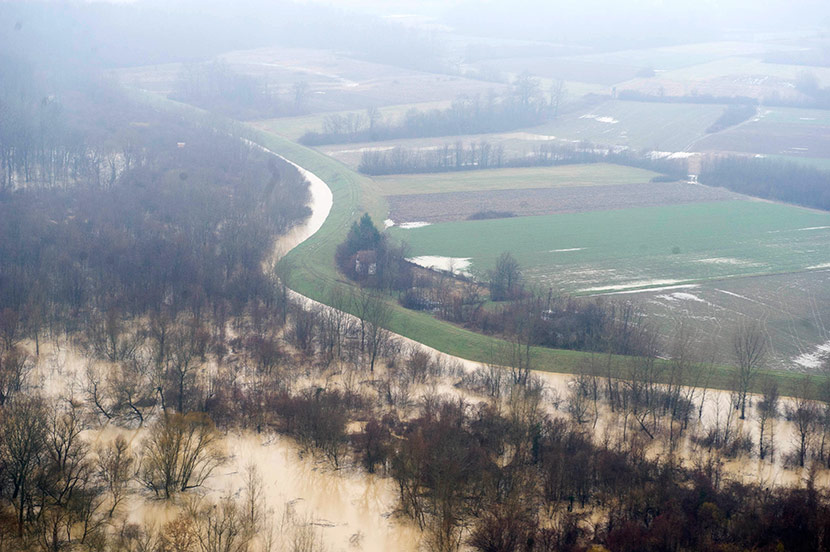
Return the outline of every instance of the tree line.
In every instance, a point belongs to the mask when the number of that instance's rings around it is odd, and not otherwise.
[[[748,120],[757,113],[757,109],[754,105],[748,104],[734,104],[726,107],[724,111],[712,125],[706,129],[706,133],[715,133]]]
[[[675,178],[685,178],[688,171],[687,161],[680,159],[656,158],[645,153],[634,152],[627,149],[602,147],[586,142],[575,144],[567,144],[547,142],[538,145],[525,155],[506,156],[502,145],[493,145],[485,141],[466,143],[458,141],[453,144],[446,144],[434,149],[421,149],[398,146],[390,150],[367,150],[362,153],[358,171],[370,175],[409,174],[492,169],[491,168],[552,166],[603,162],[631,166],[662,173]]]
[[[703,164],[699,178],[700,182],[708,185],[726,188],[736,192],[766,199],[776,200],[830,211],[830,173],[816,168],[793,162],[763,158],[731,156],[712,159]]]

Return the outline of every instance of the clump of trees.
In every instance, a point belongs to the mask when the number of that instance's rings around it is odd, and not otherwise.
[[[402,244],[391,244],[386,236],[377,229],[367,212],[359,220],[353,223],[345,239],[336,249],[335,260],[340,271],[352,280],[369,287],[385,290],[398,290],[405,289],[411,285],[412,277],[411,266],[406,260],[406,246]]]
[[[830,173],[822,170],[801,164],[764,158],[730,156],[711,160],[703,164],[699,178],[700,182],[708,185],[726,188],[736,192],[766,199],[772,199],[825,210],[830,210]]]
[[[734,104],[726,107],[724,111],[715,122],[706,129],[706,133],[711,133],[718,132],[727,128],[741,123],[751,118],[757,113],[757,109],[754,105],[742,104]]]
[[[494,269],[488,273],[490,298],[494,301],[502,301],[516,299],[520,298],[524,292],[522,278],[522,274],[519,264],[513,256],[508,252],[503,252],[497,260]]]
[[[168,498],[177,493],[201,486],[214,470],[222,461],[222,454],[218,444],[220,437],[209,418],[201,413],[170,413],[162,416],[158,422],[151,428],[142,452],[140,478],[143,484],[158,496]]]
[[[187,64],[183,65],[170,98],[188,103],[240,120],[258,119],[300,114],[307,108],[309,90],[308,84],[303,81],[294,83],[290,91],[291,97],[283,97],[263,79],[239,73],[232,69],[225,61],[215,61],[205,63]]]
[[[525,283],[520,265],[509,252],[503,252],[499,257],[493,270],[489,271],[484,282],[477,282],[467,277],[443,272],[413,278],[411,287],[399,293],[399,303],[406,308],[431,311],[440,318],[485,334],[504,337],[525,347],[540,346],[552,348],[624,354],[639,354],[653,345],[657,333],[632,303],[598,298],[577,298],[544,293],[532,289]],[[483,308],[488,295],[490,300],[499,303],[497,307]]]

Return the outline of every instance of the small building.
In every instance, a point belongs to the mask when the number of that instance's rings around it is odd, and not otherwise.
[[[356,253],[354,266],[355,272],[358,276],[370,276],[376,274],[377,270],[377,252],[374,250],[361,250]]]

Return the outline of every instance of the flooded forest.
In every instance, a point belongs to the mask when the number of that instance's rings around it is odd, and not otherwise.
[[[830,357],[823,299],[827,173],[820,163],[791,166],[787,158],[736,156],[733,148],[701,153],[696,141],[750,125],[767,105],[722,87],[681,95],[664,83],[658,96],[637,90],[621,100],[613,83],[665,78],[662,70],[614,61],[625,53],[683,65],[743,43],[774,44],[776,55],[796,56],[795,35],[740,35],[730,26],[694,39],[709,23],[694,20],[674,37],[641,34],[645,19],[623,32],[564,7],[562,18],[587,26],[584,37],[562,24],[534,25],[531,1],[514,23],[498,2],[469,23],[458,15],[473,3],[454,1],[442,17],[403,15],[408,10],[439,10],[431,4],[356,2],[342,8],[307,2],[139,2],[4,2],[0,9],[0,552],[654,552],[711,551],[792,552],[830,550]],[[571,126],[624,124],[599,108],[670,111],[693,96],[694,112],[713,119],[683,152],[593,143],[604,137],[555,138]],[[723,291],[738,282],[778,293],[791,287],[769,283],[789,272],[810,281],[787,298],[801,318],[748,291]],[[775,96],[788,109],[826,110],[823,71],[814,82],[801,76],[799,97]],[[739,261],[731,244],[710,245],[719,232],[748,247],[740,231],[803,241],[754,243],[753,259]],[[640,245],[613,241],[638,229],[634,219],[657,225],[670,241]],[[619,232],[595,258],[587,237],[612,219]],[[715,306],[705,294],[712,291],[764,307]],[[796,38],[825,54],[827,30]],[[563,77],[531,75],[542,59]],[[791,33],[804,19],[791,14],[780,23]],[[754,18],[745,25],[772,33]],[[572,76],[590,66],[601,74]],[[688,225],[673,233],[658,225]]]

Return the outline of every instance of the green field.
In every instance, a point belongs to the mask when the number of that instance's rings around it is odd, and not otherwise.
[[[412,256],[428,255],[471,259],[473,272],[482,273],[494,266],[496,258],[504,251],[511,251],[534,282],[568,292],[591,293],[641,288],[739,276],[797,271],[830,263],[830,251],[826,247],[830,234],[830,213],[821,213],[797,207],[758,201],[729,201],[502,219],[443,223],[415,229],[390,228],[391,235],[409,243]]]
[[[830,126],[830,111],[826,110],[810,109],[773,107],[771,108],[764,108],[760,121],[767,123],[790,123],[804,125],[809,125]]]
[[[644,49],[624,50],[599,54],[590,54],[572,57],[571,59],[578,61],[611,63],[641,67],[650,67],[654,69],[677,69],[711,62],[715,60],[729,56],[737,56],[757,54],[768,50],[764,45],[752,42],[709,42],[704,43]]]
[[[830,155],[830,126],[827,113],[822,113],[815,110],[785,109],[768,110],[759,118],[714,134],[708,135],[694,144],[694,149],[698,151],[730,151],[772,155],[826,158]]]
[[[695,141],[706,134],[706,129],[722,114],[724,107],[719,105],[695,104],[678,104],[626,101],[608,101],[590,109],[568,114],[547,124],[527,130],[568,140],[586,140],[593,143],[612,145],[625,145],[635,149],[645,149],[667,151],[684,151]]]
[[[768,155],[767,157],[771,159],[775,159],[787,162],[790,162],[812,167],[826,171],[830,171],[830,158],[820,158],[802,157],[790,155]],[[830,155],[829,151],[827,155]]]
[[[668,71],[660,74],[660,79],[674,80],[690,82],[721,77],[739,78],[744,77],[773,77],[788,80],[795,81],[800,73],[807,71],[814,74],[821,85],[826,87],[830,82],[830,68],[822,67],[776,64],[764,62],[760,59],[752,57],[741,57],[735,56]]]
[[[366,109],[311,114],[301,116],[276,118],[253,122],[252,126],[265,131],[282,136],[291,140],[296,140],[309,131],[321,131],[326,118],[333,115],[345,116],[352,115],[366,116]],[[378,110],[384,119],[397,119],[404,116],[407,111],[411,109],[425,110],[438,109],[444,109],[450,105],[451,100],[398,105],[382,107]]]
[[[648,182],[658,174],[644,169],[603,163],[546,167],[490,169],[478,171],[463,171],[447,173],[384,176],[373,178],[378,194],[387,195],[496,190],[620,184],[634,184]]]

